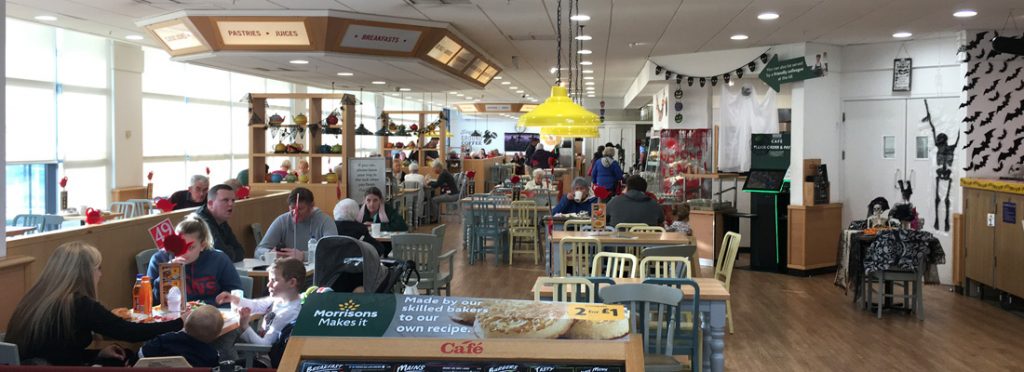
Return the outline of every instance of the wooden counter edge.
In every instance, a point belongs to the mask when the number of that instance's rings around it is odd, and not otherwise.
[[[990,179],[968,178],[960,178],[960,184],[962,187],[967,188],[990,191],[1014,194],[1024,195],[1024,182],[1019,181]]]
[[[788,208],[793,209],[829,209],[842,208],[843,204],[841,203],[831,203],[829,204],[807,205],[789,205]]]
[[[28,265],[35,261],[35,257],[27,256],[17,255],[15,256],[7,256],[0,259],[0,270],[23,265]]]

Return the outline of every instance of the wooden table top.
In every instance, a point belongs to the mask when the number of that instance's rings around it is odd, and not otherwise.
[[[681,232],[646,233],[626,232],[584,231],[553,231],[550,237],[555,243],[566,237],[591,237],[598,238],[604,244],[654,245],[676,245],[693,244],[693,237]]]
[[[86,216],[82,214],[61,214],[65,221],[84,221],[86,218]],[[104,221],[123,216],[123,213],[119,213],[103,211],[101,215]]]
[[[730,299],[730,293],[724,286],[722,282],[713,278],[693,278],[700,288],[700,294],[701,300],[716,300],[723,301]],[[540,284],[540,280],[548,277],[538,277],[535,281],[532,290],[540,293],[541,296],[551,296],[552,291],[550,286],[544,286]],[[638,284],[642,283],[644,279],[638,278],[618,278],[614,280],[616,284]],[[687,298],[692,298],[692,289],[684,286],[681,290]]]
[[[5,229],[5,237],[17,236],[24,234],[30,231],[36,230],[37,227],[33,226],[7,226]]]
[[[247,275],[251,277],[259,277],[264,278],[269,276],[269,274],[266,270],[266,268],[269,264],[259,259],[253,258],[246,258],[239,262],[235,262],[234,266],[240,275]],[[314,265],[310,263],[304,263],[307,271],[307,276],[313,275],[314,269]]]

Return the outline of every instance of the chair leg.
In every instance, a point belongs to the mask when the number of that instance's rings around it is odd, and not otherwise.
[[[886,300],[885,283],[885,277],[884,272],[880,275],[879,286],[879,298],[877,308],[877,318],[881,320],[881,317],[883,306]]]
[[[731,307],[731,300],[727,300],[726,303],[726,311],[727,309],[726,315],[729,331],[730,334],[734,334],[733,319],[733,317]]]
[[[509,265],[510,267],[513,263],[513,252],[515,245],[515,235],[510,233],[509,235],[509,239],[508,256]]]
[[[911,303],[913,302],[910,296],[910,287],[912,282],[908,281],[904,281],[902,286],[903,288],[903,300],[904,308],[911,309],[911,305],[916,309],[916,303]]]
[[[914,298],[916,302],[915,307],[915,311],[919,320],[924,320],[924,311],[923,300],[924,294],[923,285],[923,281],[920,276],[914,281]]]
[[[540,257],[539,251],[539,247],[538,240],[535,236],[533,240],[532,238],[533,252],[535,265],[539,265],[539,255]]]

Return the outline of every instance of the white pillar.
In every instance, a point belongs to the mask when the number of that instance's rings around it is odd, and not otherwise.
[[[6,231],[6,169],[5,172],[0,172],[0,214],[4,217],[0,219],[0,228]],[[0,71],[6,71],[5,60],[6,44],[5,46],[6,34],[6,18],[4,17],[0,22],[0,58]],[[6,140],[0,142],[0,162],[6,167]],[[5,103],[6,99],[5,94],[6,88],[0,92],[0,112],[6,113]],[[0,241],[0,257],[6,257],[7,253],[6,248],[6,244],[5,239]],[[0,133],[6,133],[5,115],[0,115]],[[6,15],[6,2],[0,4],[0,10]],[[0,79],[6,87],[5,73]]]
[[[144,185],[142,160],[143,156],[142,93],[142,73],[144,69],[144,54],[140,46],[114,41],[112,47],[111,70],[112,81],[111,108],[112,115],[111,164],[111,184],[113,188],[139,186]]]

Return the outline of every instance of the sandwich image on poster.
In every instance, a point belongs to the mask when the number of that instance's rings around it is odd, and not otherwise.
[[[537,301],[430,296],[409,296],[389,294],[358,294],[329,292],[311,294],[302,308],[292,335],[298,336],[341,337],[402,337],[425,338],[482,339],[512,338],[547,339],[625,340],[629,332],[629,323],[624,308],[620,305],[542,302]]]

